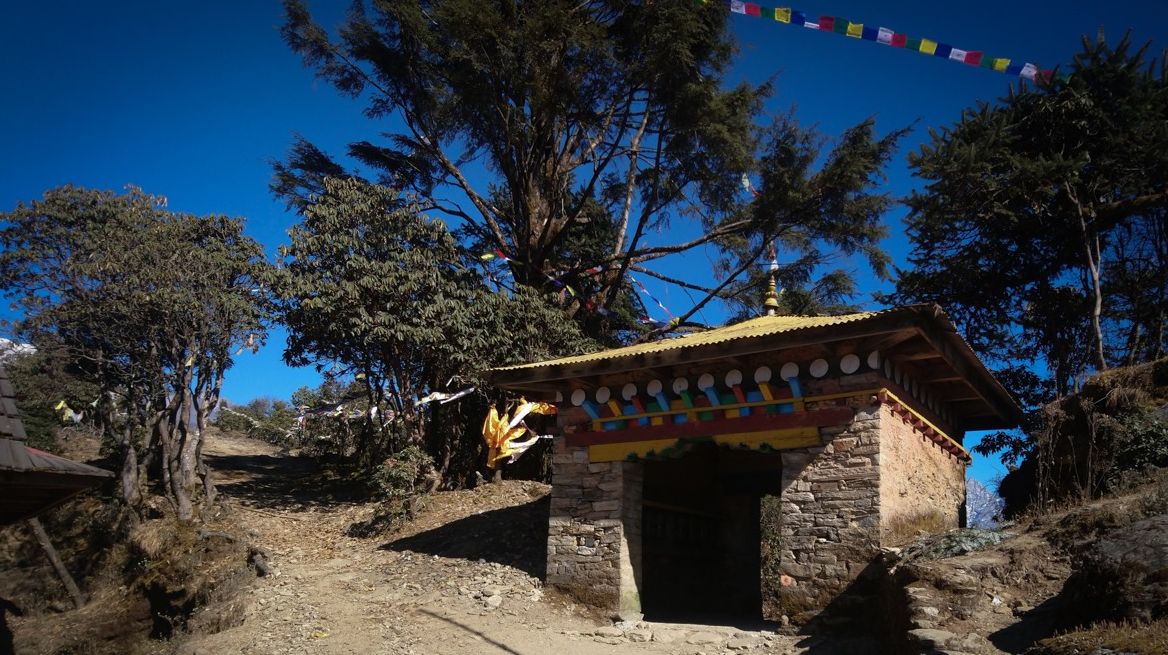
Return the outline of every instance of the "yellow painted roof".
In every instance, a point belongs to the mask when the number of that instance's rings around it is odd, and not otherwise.
[[[764,316],[727,326],[668,339],[546,361],[497,368],[496,371],[504,371],[601,361],[715,344],[742,339],[761,337],[804,329],[852,323],[894,310],[877,311],[833,316]]]

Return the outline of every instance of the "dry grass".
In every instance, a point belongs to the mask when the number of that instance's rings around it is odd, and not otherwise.
[[[1104,622],[1083,629],[1042,640],[1036,646],[1033,652],[1037,655],[1078,655],[1095,652],[1099,649],[1104,648],[1119,652],[1140,655],[1162,655],[1168,652],[1168,616],[1147,624],[1120,623]]]
[[[952,527],[941,514],[935,511],[931,511],[895,517],[884,524],[882,531],[882,545],[896,547],[902,546],[911,542],[923,535],[942,533],[948,531]]]

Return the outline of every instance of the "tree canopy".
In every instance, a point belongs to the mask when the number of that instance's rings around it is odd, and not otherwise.
[[[223,216],[200,216],[166,211],[165,199],[131,188],[125,195],[68,186],[47,191],[44,197],[0,215],[0,289],[24,311],[17,331],[40,350],[66,363],[77,378],[96,386],[97,396],[85,404],[104,436],[114,446],[120,461],[121,497],[132,504],[141,496],[140,465],[173,502],[181,519],[193,518],[196,484],[201,480],[205,501],[214,497],[210,472],[200,458],[205,421],[218,401],[223,378],[238,348],[256,346],[263,340],[266,305],[258,281],[267,266],[259,243],[243,235],[241,221]]]
[[[461,433],[436,436],[427,430],[434,407],[415,404],[427,393],[449,391],[455,386],[481,385],[485,369],[530,358],[575,352],[588,345],[574,324],[538,294],[526,288],[513,295],[491,292],[469,266],[455,240],[442,222],[426,218],[391,189],[354,179],[325,179],[323,193],[310,201],[303,210],[303,222],[290,230],[291,244],[281,249],[282,264],[270,275],[279,315],[290,333],[284,359],[293,365],[313,364],[330,375],[354,376],[363,394],[354,405],[364,408],[363,436],[356,442],[358,455],[371,465],[387,452],[436,438],[438,452],[451,447],[447,440],[461,438]]]
[[[938,301],[954,316],[975,348],[1001,363],[1015,366],[1011,379],[1032,384],[1040,380],[1018,369],[1023,365],[1048,371],[1053,393],[1065,394],[1087,369],[1147,361],[1165,354],[1165,309],[1168,305],[1168,90],[1164,58],[1149,62],[1145,48],[1132,48],[1127,38],[1112,46],[1100,39],[1085,44],[1066,71],[1034,86],[1022,85],[996,104],[984,103],[964,112],[957,125],[932,133],[932,140],[909,158],[912,168],[927,185],[909,198],[908,232],[913,245],[909,269],[900,272],[892,302]]]
[[[560,304],[596,337],[608,339],[613,330],[629,330],[644,311],[628,280],[630,270],[678,283],[709,297],[730,297],[758,286],[738,284],[743,274],[775,243],[790,285],[807,280],[834,252],[863,253],[882,273],[880,214],[889,198],[873,189],[900,133],[879,137],[869,121],[847,132],[818,167],[816,163],[823,138],[785,117],[768,120],[762,108],[771,84],[728,86],[725,74],[735,51],[722,6],[679,0],[638,3],[609,1],[483,2],[464,0],[357,2],[335,37],[313,20],[303,2],[288,0],[284,34],[291,47],[323,78],[345,94],[364,101],[366,114],[393,127],[377,138],[351,143],[347,153],[359,166],[351,171],[311,143],[297,139],[287,161],[277,164],[274,190],[302,208],[328,177],[367,172],[383,185],[418,197],[421,209],[452,219],[471,252],[502,252],[508,274],[518,285],[548,291],[570,288]],[[725,253],[716,284],[670,279],[652,265],[657,259],[708,244]],[[672,242],[657,238],[680,221],[694,227]],[[744,173],[761,180],[757,198],[741,188]]]

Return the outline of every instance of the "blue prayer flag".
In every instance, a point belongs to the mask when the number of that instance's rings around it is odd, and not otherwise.
[[[939,43],[934,54],[935,57],[949,58],[952,51],[952,46],[947,44]]]
[[[878,36],[879,30],[875,27],[864,26],[862,34],[862,40],[876,41]]]

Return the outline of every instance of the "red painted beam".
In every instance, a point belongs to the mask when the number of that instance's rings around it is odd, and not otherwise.
[[[853,419],[854,411],[851,407],[841,406],[832,408],[785,414],[754,415],[736,418],[725,418],[668,425],[638,427],[602,432],[579,432],[565,437],[567,446],[574,447],[688,437],[693,437],[805,427],[824,427],[842,424]]]

